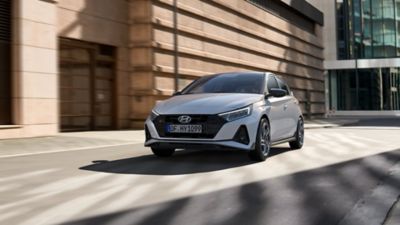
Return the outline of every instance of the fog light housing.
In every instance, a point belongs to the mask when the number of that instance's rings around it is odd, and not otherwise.
[[[147,125],[145,125],[145,140],[146,142],[151,139],[151,135],[148,129]]]
[[[244,144],[249,144],[249,137],[248,132],[246,126],[242,125],[243,126],[240,126],[235,135],[233,139],[234,141]]]

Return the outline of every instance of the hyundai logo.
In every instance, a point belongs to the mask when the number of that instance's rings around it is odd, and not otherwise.
[[[190,123],[192,119],[191,117],[186,115],[181,115],[183,116],[179,116],[178,119],[179,122],[185,124]]]

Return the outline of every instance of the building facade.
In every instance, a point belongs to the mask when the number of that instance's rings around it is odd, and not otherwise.
[[[53,135],[61,131],[97,130],[142,128],[144,120],[156,102],[168,98],[175,91],[181,89],[193,80],[201,76],[214,73],[246,70],[271,71],[285,78],[300,101],[304,112],[309,116],[317,116],[325,114],[322,31],[323,20],[322,13],[305,1],[273,0],[215,0],[211,1],[173,0],[30,0],[0,0],[0,138],[11,138]]]
[[[317,7],[323,11],[326,23],[323,29],[325,49],[324,53],[325,61],[324,65],[327,71],[327,112],[333,115],[400,115],[400,0],[331,0],[329,1],[313,1]]]

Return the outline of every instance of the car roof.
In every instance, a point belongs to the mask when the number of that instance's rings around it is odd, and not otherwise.
[[[242,72],[231,72],[221,73],[209,75],[203,76],[204,77],[222,76],[234,76],[243,74],[254,75],[260,75],[264,76],[266,74],[265,72],[251,71],[244,71]]]

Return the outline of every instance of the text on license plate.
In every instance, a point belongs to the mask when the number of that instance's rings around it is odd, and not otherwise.
[[[179,125],[169,124],[171,125],[167,125],[167,132],[172,133],[202,133],[202,125]]]

